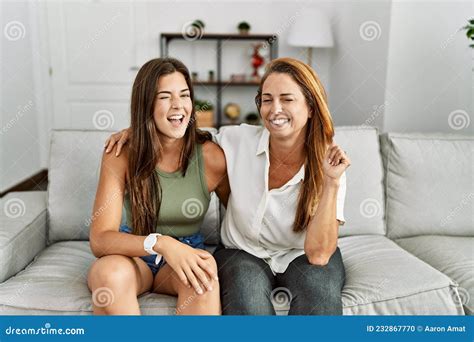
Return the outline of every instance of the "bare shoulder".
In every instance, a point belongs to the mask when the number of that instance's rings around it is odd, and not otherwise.
[[[223,151],[221,147],[215,143],[211,141],[206,141],[203,145],[202,150],[203,148],[203,156],[206,170],[220,176],[226,173],[226,165],[225,156]]]
[[[119,174],[126,175],[128,168],[128,162],[129,150],[128,145],[124,145],[119,156],[116,156],[117,149],[117,145],[114,145],[113,149],[109,153],[103,152],[102,161],[102,169],[107,168],[108,173]]]

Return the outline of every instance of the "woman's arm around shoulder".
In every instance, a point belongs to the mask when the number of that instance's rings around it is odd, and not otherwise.
[[[227,172],[226,161],[224,152],[218,145],[210,141],[208,141],[203,144],[203,156],[205,167],[206,179],[209,192],[215,191],[222,203],[226,206],[230,192],[230,187]]]

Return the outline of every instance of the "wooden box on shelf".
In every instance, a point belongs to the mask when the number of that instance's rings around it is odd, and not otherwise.
[[[204,127],[212,127],[214,126],[213,117],[213,111],[207,110],[209,111],[196,111],[196,115],[197,127],[201,128]]]

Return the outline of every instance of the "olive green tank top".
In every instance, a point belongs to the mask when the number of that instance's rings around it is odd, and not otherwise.
[[[199,232],[201,224],[208,209],[210,200],[210,195],[208,191],[204,168],[204,163],[202,153],[202,144],[196,144],[193,156],[189,162],[185,177],[183,177],[181,170],[170,173],[162,171],[157,168],[155,170],[158,174],[162,193],[162,197],[156,232],[165,235],[176,237],[180,237],[192,235]],[[129,194],[127,193],[124,199],[124,207],[126,215],[127,226],[132,227],[132,217]]]

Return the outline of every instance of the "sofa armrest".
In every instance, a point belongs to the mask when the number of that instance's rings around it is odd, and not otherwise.
[[[32,261],[34,257],[46,247],[47,219],[47,191],[31,191],[27,192],[11,192],[1,199],[0,226],[0,284],[23,269]]]

